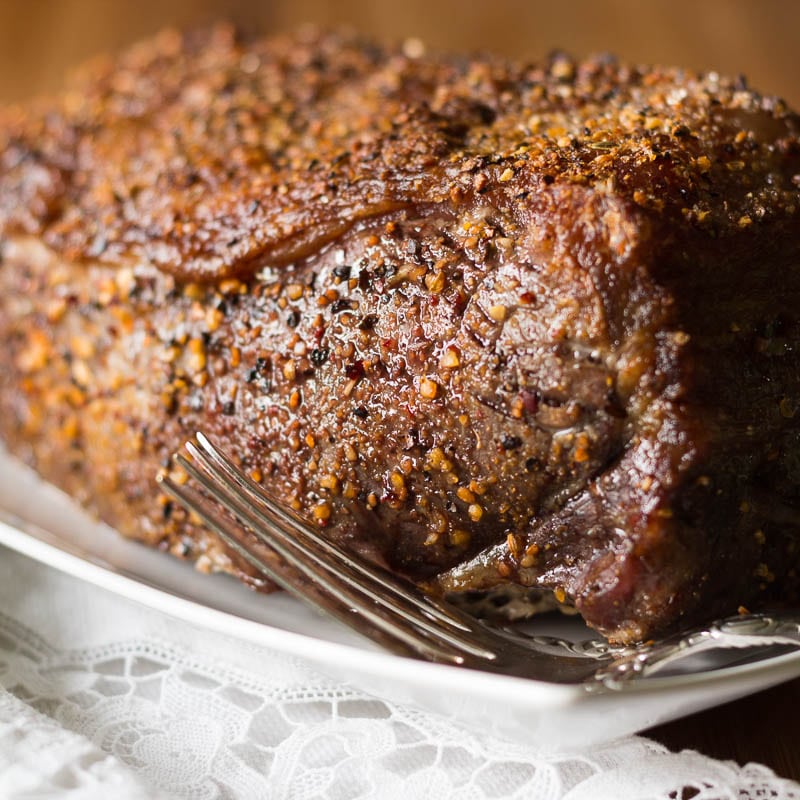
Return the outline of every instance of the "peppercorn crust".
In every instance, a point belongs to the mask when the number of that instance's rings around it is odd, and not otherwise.
[[[191,432],[204,430],[249,472],[339,541],[441,592],[498,591],[511,584],[552,593],[611,639],[635,642],[714,615],[796,597],[798,560],[800,347],[800,119],[783,104],[716,75],[624,65],[606,57],[578,63],[559,53],[540,64],[516,64],[490,57],[438,57],[382,48],[345,34],[312,32],[247,42],[222,26],[196,35],[165,33],[111,61],[88,65],[57,99],[3,112],[0,124],[0,336],[0,432],[8,447],[126,534],[258,585],[249,569],[158,492],[153,479]]]
[[[3,230],[32,233],[69,259],[94,258],[109,264],[133,254],[181,277],[213,280],[254,271],[263,263],[291,262],[341,235],[358,220],[419,204],[470,205],[487,196],[511,215],[520,213],[519,194],[541,192],[553,183],[607,188],[635,210],[727,235],[758,220],[794,214],[799,190],[791,175],[777,168],[781,155],[798,151],[798,119],[779,101],[749,91],[744,83],[674,69],[636,68],[603,57],[579,64],[559,54],[544,64],[516,64],[496,58],[411,57],[398,50],[386,50],[352,36],[312,32],[241,44],[229,28],[184,36],[171,31],[131,49],[115,61],[93,63],[79,73],[56,102],[4,115],[1,139],[0,224]],[[726,203],[716,200],[724,186]]]

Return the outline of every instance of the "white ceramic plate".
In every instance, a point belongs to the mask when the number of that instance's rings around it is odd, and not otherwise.
[[[59,491],[41,481],[29,470],[0,451],[0,543],[41,562],[187,622],[308,660],[323,672],[385,698],[437,712],[489,733],[525,741],[545,750],[581,748],[630,733],[748,694],[800,675],[800,653],[796,652],[742,665],[693,674],[651,679],[641,685],[618,692],[589,693],[585,688],[512,678],[416,661],[387,654],[357,634],[313,612],[284,594],[258,595],[227,576],[207,576],[169,556],[125,540],[109,528],[92,520]],[[544,618],[534,623],[536,632],[571,639],[592,638],[578,620]]]

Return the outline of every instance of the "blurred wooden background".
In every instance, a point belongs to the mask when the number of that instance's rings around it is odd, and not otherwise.
[[[610,50],[625,58],[646,63],[667,63],[748,76],[752,85],[765,92],[779,94],[800,108],[800,2],[794,0],[551,0],[384,0],[103,0],[0,0],[0,102],[21,99],[32,92],[56,89],[66,68],[98,52],[111,51],[168,25],[195,26],[223,16],[251,29],[265,31],[288,29],[308,21],[325,25],[349,23],[386,41],[418,36],[435,49],[466,50],[490,49],[518,57],[535,58],[558,46],[579,55]]]

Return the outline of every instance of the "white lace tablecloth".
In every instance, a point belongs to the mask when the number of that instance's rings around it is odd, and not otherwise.
[[[0,548],[0,723],[0,797],[4,800],[62,797],[69,800],[163,798],[319,798],[327,800],[446,798],[525,798],[529,800],[598,800],[692,798],[699,800],[800,799],[800,787],[759,766],[715,761],[693,752],[671,753],[648,739],[633,737],[576,755],[545,756],[520,745],[464,731],[453,723],[378,699],[328,679],[289,656],[199,630]]]

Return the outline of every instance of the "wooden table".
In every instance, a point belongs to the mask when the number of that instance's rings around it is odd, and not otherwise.
[[[517,58],[535,59],[558,47],[582,57],[593,52],[611,52],[633,62],[671,64],[734,75],[745,74],[760,91],[779,94],[798,107],[800,103],[797,55],[800,3],[789,0],[647,0],[570,0],[569,5],[520,0],[409,0],[397,3],[380,0],[223,0],[77,0],[0,0],[0,100],[24,98],[32,91],[51,90],[63,81],[65,69],[98,52],[112,51],[167,26],[194,27],[225,17],[248,31],[288,30],[309,22],[320,26],[352,25],[364,33],[389,42],[417,36],[434,49],[469,52],[490,50]]]
[[[757,694],[651,729],[643,734],[675,750],[692,749],[714,758],[736,761],[741,764],[753,761],[766,765],[782,777],[800,781],[800,714],[796,713],[800,706],[800,678]]]

